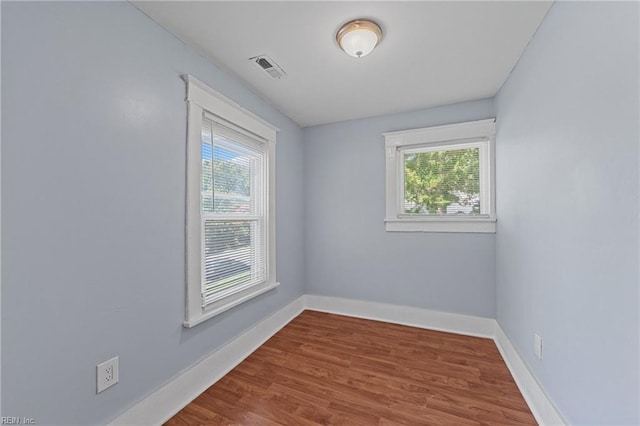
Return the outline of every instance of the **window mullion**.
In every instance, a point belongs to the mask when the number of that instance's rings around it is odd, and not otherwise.
[[[396,206],[398,214],[403,214],[404,212],[405,179],[404,154],[401,150],[396,150],[396,165],[397,173],[396,171],[398,185],[397,190],[397,195]]]
[[[489,192],[488,185],[489,181],[488,170],[488,161],[487,143],[484,143],[480,148],[480,157],[479,161],[480,181],[479,183],[481,208],[480,213],[484,215],[488,215],[490,211],[489,200]]]

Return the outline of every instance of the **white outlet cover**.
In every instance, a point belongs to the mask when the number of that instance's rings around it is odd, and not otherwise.
[[[102,363],[97,365],[97,393],[101,392],[117,383],[119,380],[119,359],[117,356],[113,358]]]
[[[534,334],[534,348],[535,354],[538,359],[542,359],[542,349],[543,351],[542,344],[542,339],[538,334]]]

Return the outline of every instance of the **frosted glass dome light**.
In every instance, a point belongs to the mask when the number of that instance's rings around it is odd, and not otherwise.
[[[375,22],[367,20],[354,20],[343,25],[336,35],[336,39],[340,47],[350,56],[358,58],[364,57],[372,51],[382,39],[382,33],[381,29]]]

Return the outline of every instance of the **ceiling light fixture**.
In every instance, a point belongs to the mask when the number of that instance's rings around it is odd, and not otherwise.
[[[360,19],[348,22],[342,26],[336,35],[336,39],[340,47],[349,55],[353,57],[360,58],[365,56],[371,52],[382,40],[382,31],[379,25],[370,20]]]

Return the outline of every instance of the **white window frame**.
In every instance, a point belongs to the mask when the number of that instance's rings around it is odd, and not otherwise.
[[[187,107],[188,113],[186,163],[186,316],[183,326],[189,328],[205,321],[278,286],[276,278],[275,187],[275,149],[277,128],[222,95],[190,75],[183,75],[187,88]],[[266,157],[267,192],[266,196],[267,274],[264,282],[233,294],[203,307],[202,284],[202,261],[201,181],[202,153],[201,142],[204,112],[215,116],[224,121],[264,142]]]
[[[495,233],[496,226],[495,199],[495,118],[477,121],[402,131],[384,133],[386,156],[386,207],[385,230],[393,232],[450,232]],[[480,147],[481,175],[481,205],[484,211],[478,216],[430,215],[409,215],[404,213],[402,205],[404,196],[404,153],[415,151],[441,150],[453,146],[464,148]]]

